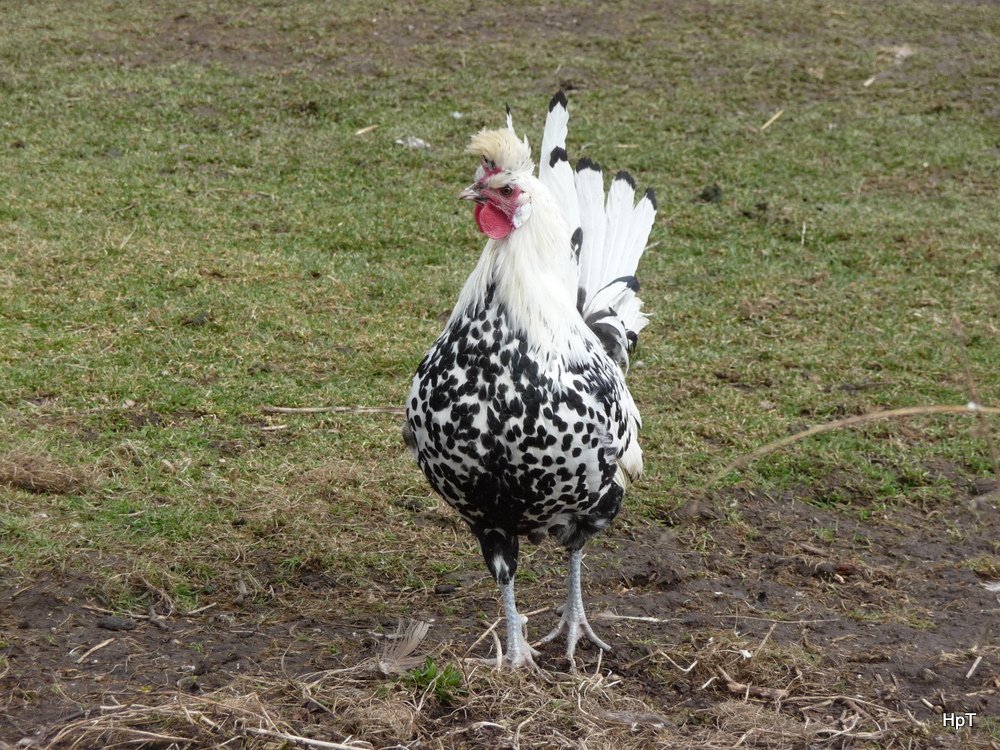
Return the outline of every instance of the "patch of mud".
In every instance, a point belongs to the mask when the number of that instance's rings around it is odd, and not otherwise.
[[[738,524],[698,522],[664,531],[640,531],[628,542],[618,542],[619,554],[604,553],[604,564],[591,573],[591,589],[618,590],[618,595],[598,598],[617,615],[663,622],[642,626],[643,619],[614,621],[615,643],[636,643],[642,631],[678,662],[702,660],[689,674],[674,673],[674,688],[682,695],[704,694],[705,682],[719,677],[719,662],[705,646],[693,648],[684,641],[716,638],[740,656],[728,661],[745,682],[760,688],[788,690],[790,698],[803,691],[829,692],[835,684],[843,693],[936,725],[942,713],[973,712],[982,717],[998,716],[1000,705],[1000,600],[985,589],[972,561],[995,558],[1000,537],[1000,514],[994,506],[971,508],[967,499],[958,496],[946,514],[905,506],[857,521],[845,510],[817,507],[796,496],[734,490],[714,495],[707,503],[717,506],[720,518],[727,507],[738,508],[743,520]],[[628,645],[611,656],[610,663],[625,674],[636,674],[633,664],[643,659],[642,650]],[[767,665],[769,649],[784,657],[788,671],[777,679]],[[693,551],[691,539],[709,534],[709,548]],[[589,560],[593,566],[601,558],[592,552]]]
[[[0,670],[0,741],[15,743],[26,737],[40,743],[68,721],[99,714],[98,705],[126,704],[172,693],[205,694],[246,676],[300,674],[338,664],[332,644],[352,640],[359,645],[349,654],[354,659],[366,652],[371,637],[342,621],[326,622],[293,615],[285,617],[262,608],[206,607],[201,613],[182,616],[150,612],[116,615],[103,608],[93,594],[95,583],[84,576],[44,574],[14,590],[0,582],[0,632],[5,634],[0,652],[6,660],[6,671]]]
[[[974,510],[960,494],[943,514],[904,505],[869,517],[811,504],[809,496],[733,489],[701,497],[698,511],[670,520],[671,525],[617,530],[591,545],[585,559],[586,601],[595,629],[616,648],[601,658],[601,669],[620,678],[632,697],[690,733],[750,731],[758,746],[795,747],[824,742],[846,711],[858,732],[895,727],[886,748],[912,732],[936,732],[944,713],[1000,716],[1000,601],[983,587],[971,559],[996,559],[1000,514],[992,505]],[[0,740],[13,743],[30,736],[41,742],[72,720],[92,715],[96,706],[225,691],[248,680],[304,680],[306,675],[356,669],[377,654],[394,628],[396,612],[434,620],[424,649],[454,660],[476,641],[497,611],[496,591],[471,552],[468,572],[450,574],[447,585],[394,593],[395,603],[341,586],[321,571],[283,586],[270,602],[211,602],[198,613],[110,612],[93,596],[93,582],[83,576],[43,574],[16,587],[0,584],[0,625],[6,669],[0,680]],[[544,548],[526,556],[519,594],[523,611],[536,611],[527,627],[535,638],[554,624],[557,615],[545,609],[562,600],[563,561],[559,550]],[[539,664],[559,674],[567,670],[559,642],[545,648]],[[383,693],[392,682],[377,674],[356,683],[366,695]],[[581,667],[593,672],[599,655],[585,642],[579,652]],[[433,717],[439,730],[464,726],[451,712]],[[777,735],[768,734],[752,717],[764,711]],[[474,655],[491,656],[490,638],[474,648]],[[963,738],[963,747],[977,747],[973,733]],[[324,718],[308,712],[310,723],[324,726]],[[840,746],[857,748],[847,733]]]
[[[476,4],[459,9],[422,8],[418,13],[408,6],[384,6],[354,17],[330,7],[329,12],[277,21],[267,9],[242,8],[238,13],[190,10],[165,16],[146,32],[134,33],[125,41],[108,35],[93,41],[114,49],[113,56],[127,66],[167,65],[182,62],[222,66],[234,71],[249,73],[297,72],[312,76],[341,72],[364,76],[379,76],[390,70],[410,72],[415,67],[447,65],[456,68],[466,63],[463,54],[442,61],[440,51],[442,42],[478,55],[481,45],[529,37],[539,44],[556,40],[621,39],[633,32],[641,18],[600,6],[554,11],[546,7],[521,7],[513,13],[503,6]],[[568,91],[581,85],[570,65],[562,71],[561,83]]]

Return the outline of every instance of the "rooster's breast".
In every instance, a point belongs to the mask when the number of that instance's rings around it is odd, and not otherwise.
[[[617,442],[613,375],[596,355],[594,362],[567,363],[561,356],[533,351],[514,333],[502,312],[488,309],[454,321],[426,355],[414,379],[407,407],[407,421],[418,463],[435,490],[471,524],[507,528],[522,534],[544,528],[556,518],[582,513],[599,504],[614,480]]]

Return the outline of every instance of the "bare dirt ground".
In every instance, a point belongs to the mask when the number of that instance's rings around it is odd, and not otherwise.
[[[943,714],[970,714],[983,723],[1000,712],[1000,682],[995,635],[1000,605],[965,560],[990,553],[1000,530],[1000,515],[981,491],[991,487],[966,483],[949,466],[937,466],[954,477],[955,511],[948,519],[910,509],[879,514],[878,522],[851,523],[840,513],[815,505],[816,490],[773,497],[748,490],[692,498],[686,517],[666,519],[661,527],[636,532],[620,529],[592,548],[586,560],[589,605],[599,628],[617,647],[599,666],[627,683],[653,713],[638,723],[667,722],[677,737],[695,737],[706,725],[753,737],[761,746],[809,746],[809,723],[830,728],[844,714],[853,718],[839,746],[857,746],[859,726],[877,740],[877,726],[907,723],[913,747],[991,747],[975,730],[940,732]],[[202,696],[240,684],[294,683],[323,670],[347,669],[365,687],[395,684],[383,674],[356,669],[381,652],[396,623],[373,621],[362,614],[378,590],[344,590],[324,571],[302,572],[296,586],[275,583],[268,605],[219,604],[188,615],[170,614],[165,602],[147,613],[124,618],[104,610],[85,577],[42,575],[18,589],[0,588],[0,621],[8,667],[1,680],[0,740],[22,746],[46,746],[66,727],[101,716],[101,709],[172,694]],[[433,624],[424,647],[461,655],[484,629],[483,613],[495,611],[495,593],[472,557],[469,576],[444,575],[433,591],[405,594],[394,603]],[[332,717],[300,695],[296,713],[303,725],[334,727],[345,736],[377,727],[381,747],[413,743],[415,731],[406,723],[339,712]],[[555,550],[527,563],[542,580],[521,585],[521,597],[531,609],[558,601],[561,581]],[[496,718],[443,709],[432,721],[437,735]],[[541,664],[558,672],[565,669],[555,645],[547,650]],[[850,477],[834,477],[822,493],[850,491]],[[555,616],[547,611],[532,616],[532,628],[540,633]],[[443,508],[427,513],[431,523],[452,524]],[[583,671],[595,671],[597,653],[585,649]],[[715,523],[734,509],[741,511],[742,524]],[[696,547],[702,531],[711,528],[712,548]],[[746,711],[762,702],[769,707],[766,719]],[[476,747],[500,747],[485,737]],[[475,652],[488,656],[487,640]]]

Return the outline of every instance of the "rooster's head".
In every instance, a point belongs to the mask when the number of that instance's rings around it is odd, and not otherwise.
[[[528,219],[531,209],[531,199],[527,189],[534,168],[527,139],[518,139],[513,128],[510,113],[508,109],[507,128],[499,130],[484,130],[473,136],[467,151],[482,158],[475,176],[476,181],[460,194],[460,198],[475,201],[475,217],[478,228],[491,239],[503,239],[520,226]]]

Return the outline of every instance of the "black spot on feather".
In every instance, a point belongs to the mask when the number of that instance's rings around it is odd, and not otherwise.
[[[577,162],[576,171],[580,172],[586,169],[591,169],[600,173],[601,169],[599,165],[588,157],[583,157]]]
[[[607,354],[617,361],[621,360],[628,343],[621,340],[621,333],[618,327],[611,323],[605,322],[606,318],[617,316],[615,310],[610,310],[593,313],[586,320],[587,325],[596,334]]]
[[[623,283],[634,292],[638,293],[640,290],[640,286],[637,278],[633,275],[627,275],[616,278],[604,286],[606,287],[616,283]]]
[[[658,206],[654,190],[650,187],[645,191],[644,198],[650,201],[654,210],[658,209]]]
[[[579,260],[582,244],[583,233],[581,227],[577,227],[571,238],[571,248],[577,260]]]
[[[636,186],[635,180],[629,172],[622,170],[617,173],[614,178],[615,181],[624,180],[634,190]]]
[[[560,105],[566,108],[568,104],[565,94],[561,89],[550,99],[549,110],[550,112]]]
[[[561,147],[556,147],[551,151],[549,162],[550,167],[554,167],[560,161],[568,161],[568,155],[565,149]]]

